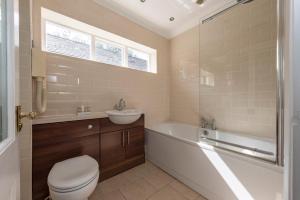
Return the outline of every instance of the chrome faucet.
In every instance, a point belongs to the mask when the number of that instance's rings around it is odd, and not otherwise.
[[[203,117],[202,116],[200,122],[201,128],[209,129],[214,130],[218,129],[216,127],[216,120],[214,118],[208,119],[207,119]]]
[[[125,109],[126,105],[126,101],[122,98],[121,98],[118,103],[119,104],[115,104],[114,109],[117,109],[115,110],[121,111]]]

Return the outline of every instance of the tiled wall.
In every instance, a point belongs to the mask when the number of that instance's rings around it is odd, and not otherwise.
[[[171,119],[194,124],[199,124],[199,116],[215,118],[217,123],[217,127],[222,130],[269,137],[275,139],[276,131],[276,0],[259,0],[248,4],[239,6],[209,22],[186,32],[171,41],[172,62],[171,93]]]
[[[114,105],[120,98],[124,98],[128,102],[128,107],[132,107],[140,109],[146,113],[146,126],[165,120],[169,118],[169,50],[169,40],[157,35],[147,30],[123,17],[104,8],[92,1],[75,0],[53,0],[49,1],[45,0],[34,0],[33,5],[34,15],[33,19],[34,29],[34,42],[36,47],[40,47],[41,42],[40,31],[40,9],[42,6],[78,20],[114,33],[129,39],[143,44],[152,48],[157,49],[158,59],[158,73],[154,74],[103,64],[97,62],[89,61],[51,54],[47,54],[48,95],[48,108],[42,117],[47,117],[59,115],[75,114],[77,106],[84,105],[90,105],[93,112],[104,111],[112,109]]]
[[[275,116],[276,76],[275,72],[276,52],[276,0],[265,0],[255,1],[250,4],[239,6],[208,23],[192,29],[176,37],[169,41],[92,2],[77,1],[40,1],[34,0],[34,41],[36,46],[40,47],[40,7],[42,6],[120,35],[129,39],[142,43],[158,50],[158,74],[156,75],[68,57],[48,54],[48,109],[43,117],[70,114],[75,114],[76,107],[82,104],[91,106],[93,111],[104,111],[112,108],[121,96],[128,101],[129,106],[142,109],[146,114],[146,126],[168,119],[170,110],[171,119],[192,124],[198,124],[200,116],[216,118],[218,129],[236,132],[271,137],[275,137]],[[171,69],[169,72],[169,57],[171,53]],[[169,74],[171,74],[171,86],[169,82]],[[78,6],[85,9],[77,10]],[[200,78],[203,82],[199,85]],[[92,11],[87,13],[86,9]]]
[[[157,74],[158,75],[143,72],[125,69],[89,61],[48,54],[48,67],[47,71],[48,77],[48,108],[44,116],[72,114],[75,114],[77,107],[82,104],[91,106],[92,111],[103,111],[113,109],[114,104],[122,97],[126,100],[128,108],[138,108],[145,111],[147,125],[167,119],[169,110],[169,96],[167,79],[165,79],[163,75]]]
[[[32,110],[32,90],[31,67],[31,53],[30,46],[31,48],[30,23],[30,0],[19,0],[20,16],[20,77],[20,103],[24,112],[28,112]],[[23,119],[24,125],[22,131],[19,135],[19,145],[21,161],[20,163],[21,167],[21,200],[32,200],[31,191],[31,182],[32,150],[32,142],[32,134],[31,124],[32,126],[31,120]]]
[[[171,40],[171,96],[170,100],[171,108],[171,119],[173,120],[182,122],[190,124],[198,124],[199,120],[199,29],[200,28],[196,27],[176,37]]]

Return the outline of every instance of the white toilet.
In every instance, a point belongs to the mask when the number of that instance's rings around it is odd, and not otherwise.
[[[77,157],[66,160],[55,164],[52,168],[48,176],[48,183],[50,194],[51,200],[87,200],[89,196],[93,193],[98,182],[99,176],[99,167],[97,161],[89,156],[85,155],[83,156]]]

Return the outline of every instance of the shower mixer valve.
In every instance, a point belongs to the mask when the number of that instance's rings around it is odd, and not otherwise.
[[[208,119],[207,119],[203,117],[202,116],[200,122],[201,128],[209,129],[214,130],[218,129],[216,127],[216,120],[214,118]]]

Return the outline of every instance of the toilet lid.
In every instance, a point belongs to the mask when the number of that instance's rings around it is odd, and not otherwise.
[[[49,187],[56,189],[62,190],[66,190],[79,187],[80,186],[88,183],[89,182],[97,176],[99,170],[97,161],[89,156],[85,155],[83,156],[77,157],[66,160],[55,164],[51,170],[48,176],[48,183]]]

